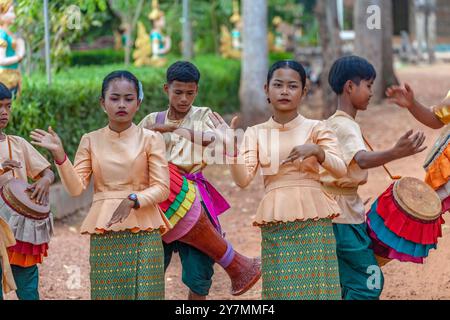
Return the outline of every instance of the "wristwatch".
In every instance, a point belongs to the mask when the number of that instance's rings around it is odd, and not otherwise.
[[[128,199],[134,202],[133,210],[134,209],[139,209],[140,207],[140,205],[136,194],[134,193],[133,193],[128,196]]]

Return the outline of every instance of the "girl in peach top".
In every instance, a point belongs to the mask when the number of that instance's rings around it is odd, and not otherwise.
[[[164,142],[161,134],[138,127],[131,121],[139,108],[143,97],[141,85],[134,75],[126,71],[117,71],[108,75],[103,82],[101,104],[109,119],[108,126],[84,135],[81,140],[73,165],[67,158],[61,141],[55,132],[49,127],[49,132],[37,129],[30,134],[35,144],[51,151],[64,186],[72,196],[78,196],[87,188],[92,176],[94,187],[94,199],[90,210],[81,227],[81,233],[91,234],[90,266],[91,264],[91,299],[164,299],[163,249],[160,234],[166,231],[170,225],[157,204],[165,200],[169,194],[169,175],[165,152]]]
[[[298,108],[305,94],[306,74],[304,68],[296,61],[280,61],[271,66],[265,88],[269,103],[273,106],[273,115],[267,122],[248,128],[245,133],[239,156],[231,167],[232,176],[237,184],[243,188],[249,184],[260,166],[264,180],[265,194],[257,210],[254,225],[261,227],[262,241],[262,299],[341,299],[335,240],[332,225],[332,218],[338,216],[340,211],[336,202],[328,195],[322,191],[319,179],[319,168],[323,167],[337,177],[345,175],[346,171],[345,164],[341,158],[336,136],[320,121],[307,119],[298,113]],[[228,127],[220,116],[216,114],[213,119],[219,139],[225,136],[223,131]],[[237,121],[233,119],[231,129]]]

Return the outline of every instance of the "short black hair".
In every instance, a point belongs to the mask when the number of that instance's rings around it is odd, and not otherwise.
[[[283,61],[278,61],[273,64],[269,70],[267,77],[267,85],[269,85],[275,71],[279,69],[285,68],[286,69],[291,69],[297,71],[301,79],[302,83],[302,90],[305,88],[306,84],[306,72],[302,64],[296,61],[292,60],[281,60]]]
[[[187,61],[178,61],[174,63],[167,69],[166,76],[167,83],[171,83],[174,81],[178,81],[187,83],[190,82],[194,82],[198,84],[200,80],[200,73],[197,67],[193,64]]]
[[[105,77],[102,84],[102,88],[101,95],[103,99],[105,98],[105,94],[108,89],[110,82],[116,79],[125,79],[129,81],[134,84],[137,94],[138,97],[142,96],[141,95],[140,89],[139,82],[135,75],[128,71],[124,70],[118,70],[112,72]]]
[[[373,65],[365,59],[361,57],[355,56],[346,56],[336,60],[330,70],[329,76],[328,80],[330,85],[335,93],[339,95],[343,93],[344,87],[346,82],[350,80],[359,85],[361,80],[372,80],[376,79],[377,74],[375,69]]]
[[[0,100],[8,99],[12,99],[12,94],[11,92],[6,85],[1,82],[0,83]]]

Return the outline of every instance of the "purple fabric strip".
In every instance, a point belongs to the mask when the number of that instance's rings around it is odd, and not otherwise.
[[[165,121],[166,111],[161,111],[163,112],[158,112],[156,116],[156,124],[164,124]]]
[[[231,263],[234,258],[235,254],[235,252],[231,244],[227,240],[227,249],[224,255],[223,256],[217,263],[224,268],[227,268]]]
[[[220,228],[218,216],[230,208],[230,206],[226,200],[212,185],[203,175],[204,174],[200,171],[193,174],[185,174],[184,176],[189,180],[195,182],[197,186],[201,196],[202,200],[206,207],[211,217],[216,228]]]

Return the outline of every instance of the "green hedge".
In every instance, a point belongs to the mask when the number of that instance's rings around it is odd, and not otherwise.
[[[107,124],[106,116],[100,107],[99,102],[102,80],[108,73],[114,70],[123,69],[123,65],[109,65],[103,66],[71,68],[55,75],[51,86],[47,86],[45,75],[34,75],[30,78],[24,77],[22,96],[14,103],[12,119],[7,131],[11,134],[19,135],[28,139],[30,131],[35,128],[46,128],[51,124],[61,137],[70,158],[73,159],[82,134],[102,127]],[[198,57],[194,62],[199,68],[201,72],[200,90],[195,104],[201,106],[209,106],[213,109],[223,114],[235,112],[239,109],[239,101],[238,97],[240,77],[240,61],[226,60],[213,56]],[[145,95],[143,104],[135,119],[136,124],[147,114],[151,112],[164,109],[168,102],[162,87],[165,81],[165,68],[143,68],[129,67],[128,70],[132,72],[142,81]]]
[[[70,52],[70,65],[73,66],[103,65],[114,64],[119,64],[124,62],[124,50],[104,49],[99,49],[97,50],[75,51]]]

